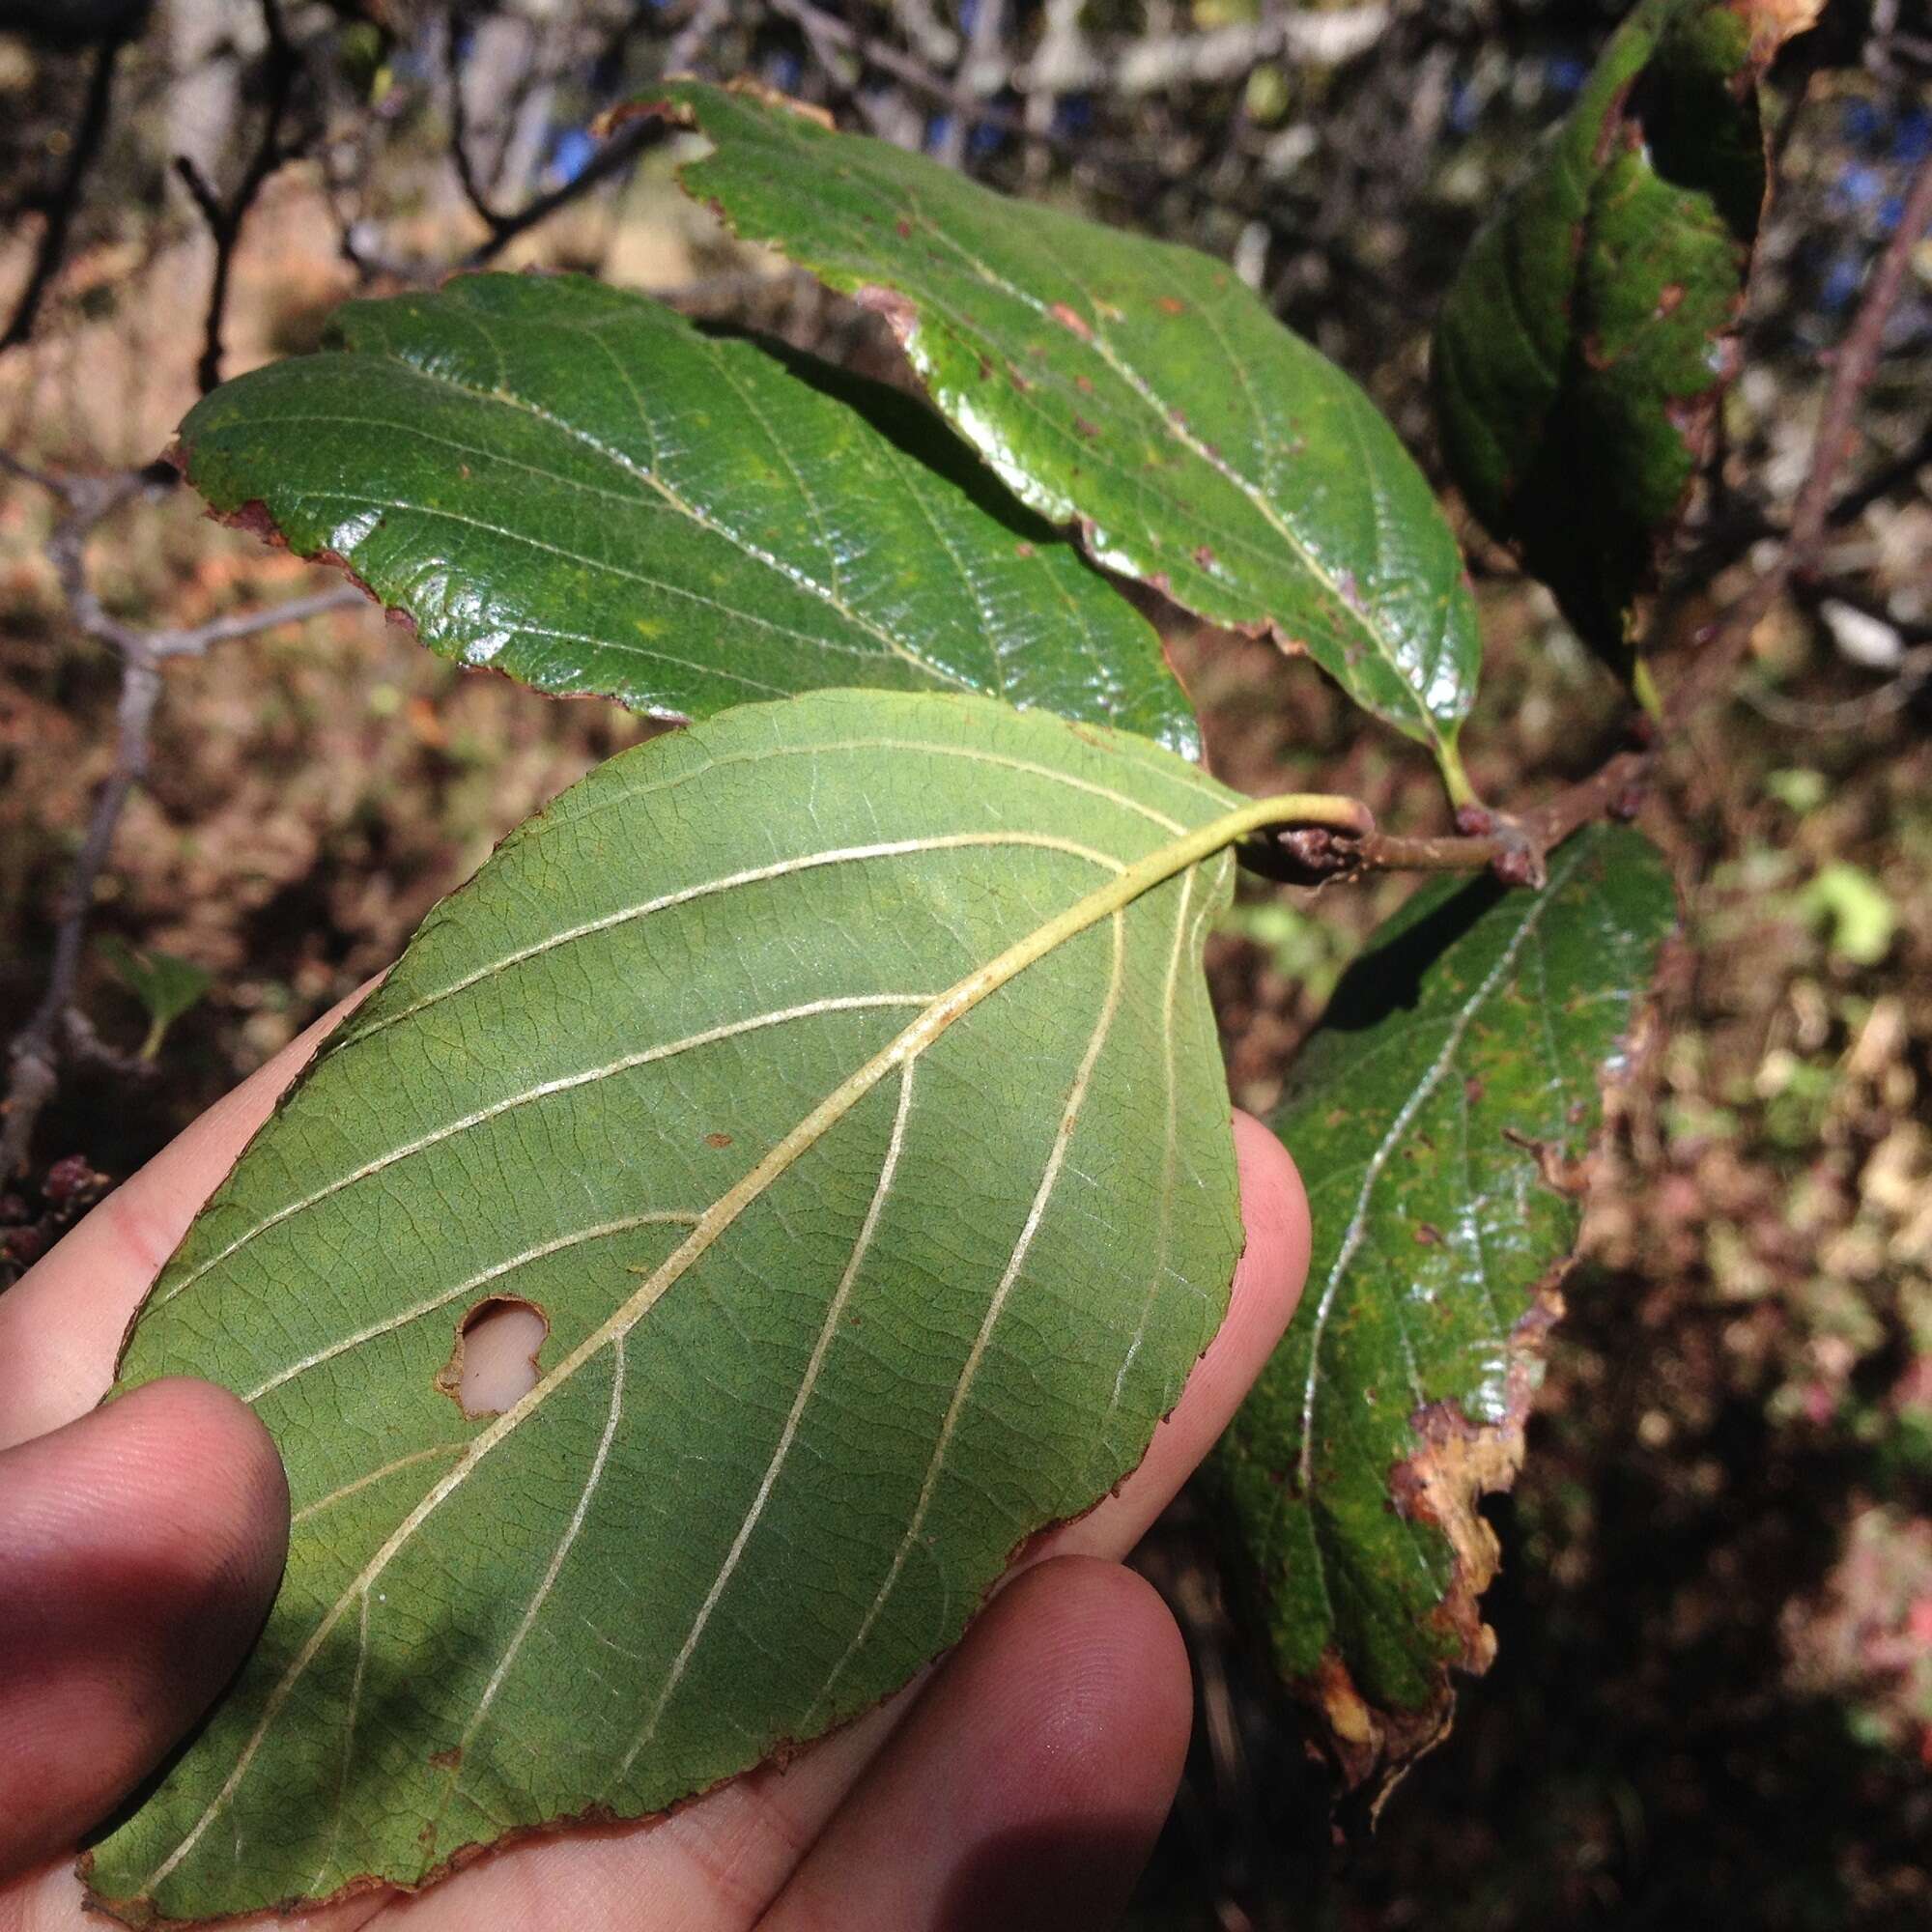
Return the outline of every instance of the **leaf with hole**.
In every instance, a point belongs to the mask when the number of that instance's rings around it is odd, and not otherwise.
[[[792,356],[704,333],[662,304],[582,278],[489,274],[456,278],[440,293],[348,303],[332,318],[323,350],[238,378],[196,405],[180,431],[185,473],[218,514],[345,566],[440,654],[499,670],[549,694],[600,694],[655,716],[698,719],[734,704],[827,687],[969,691],[1142,732],[1190,754],[1198,746],[1192,713],[1150,625],[1046,526],[1011,502],[911,399]]]
[[[1147,741],[970,698],[844,692],[747,708],[611,759],[527,825],[430,918],[381,988],[327,1045],[195,1223],[131,1332],[119,1386],[194,1373],[242,1392],[281,1445],[293,1487],[294,1539],[286,1580],[263,1638],[221,1706],[137,1812],[92,1854],[94,1892],[123,1918],[194,1918],[436,1874],[470,1847],[558,1820],[652,1814],[867,1709],[953,1641],[1025,1538],[1090,1506],[1134,1467],[1221,1319],[1241,1236],[1225,1081],[1201,964],[1203,932],[1228,902],[1232,840],[1261,812]],[[500,1413],[466,1413],[457,1334],[505,1304],[541,1339],[535,1384]]]
[[[1078,524],[1096,560],[1151,583],[1199,615],[1306,649],[1356,700],[1435,749],[1448,771],[1476,683],[1480,640],[1459,550],[1427,482],[1380,413],[1351,380],[1279,323],[1225,265],[1191,251],[999,196],[934,162],[877,140],[837,134],[789,103],[692,83],[668,89],[669,103],[715,143],[715,152],[681,170],[687,190],[717,205],[739,235],[772,246],[885,315],[941,411],[1024,501],[1058,524]]]
[[[1289,1331],[1212,1459],[1211,1479],[1228,1518],[1238,1575],[1261,1605],[1281,1677],[1312,1705],[1348,1783],[1379,1789],[1441,1734],[1450,1714],[1449,1668],[1483,1669],[1492,1645],[1476,1607],[1498,1553],[1476,1501],[1515,1477],[1542,1335],[1558,1311],[1553,1285],[1577,1234],[1579,1167],[1602,1120],[1601,1083],[1618,1069],[1662,940],[1676,922],[1675,894],[1661,857],[1634,830],[1597,826],[1557,849],[1541,894],[1450,881],[1421,891],[1370,941],[1299,1059],[1275,1127],[1301,1166],[1316,1236],[1308,1286]]]
[[[1495,536],[1516,546],[1589,645],[1621,672],[1633,673],[1633,613],[1679,520],[1738,359],[1737,330],[1768,180],[1756,83],[1779,45],[1816,19],[1820,0],[1643,0],[1611,39],[1570,115],[1547,137],[1529,173],[1474,241],[1444,303],[1435,336],[1433,376],[1445,452],[1471,508]]]

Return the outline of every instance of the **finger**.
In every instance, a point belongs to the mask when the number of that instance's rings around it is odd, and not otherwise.
[[[207,1383],[166,1379],[0,1456],[0,1872],[72,1844],[169,1749],[214,1697],[260,1628],[278,1581],[286,1548],[289,1505],[280,1461],[267,1434],[239,1401]]]
[[[834,1926],[893,1926],[896,1932],[1054,1932],[1114,1923],[1158,1833],[1181,1773],[1191,1715],[1191,1682],[1184,1648],[1172,1617],[1145,1580],[1115,1564],[1069,1556],[1037,1567],[1000,1596],[883,1752],[760,1923],[762,1932],[826,1932]]]
[[[86,1412],[106,1393],[126,1327],[151,1283],[198,1210],[327,1033],[372,989],[373,980],[337,1005],[242,1084],[227,1094],[94,1209],[0,1299],[0,1448],[38,1436]]]
[[[1233,1118],[1247,1242],[1235,1275],[1228,1317],[1189,1378],[1180,1403],[1157,1429],[1143,1462],[1099,1507],[1041,1539],[1034,1558],[1076,1553],[1120,1558],[1132,1548],[1222,1434],[1279,1340],[1296,1306],[1306,1276],[1311,1249],[1307,1201],[1294,1163],[1275,1134],[1252,1116],[1237,1110]]]

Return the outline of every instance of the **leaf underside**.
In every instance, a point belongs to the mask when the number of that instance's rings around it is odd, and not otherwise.
[[[1316,1236],[1308,1284],[1290,1330],[1214,1456],[1209,1479],[1225,1510],[1236,1570],[1262,1605],[1282,1679],[1311,1704],[1347,1783],[1379,1788],[1443,1731],[1451,1707],[1448,1668],[1483,1669],[1492,1644],[1475,1604],[1495,1566],[1495,1541],[1474,1507],[1482,1492],[1507,1487],[1520,1462],[1522,1422],[1541,1369],[1537,1344],[1555,1313],[1554,1277],[1577,1238],[1581,1202],[1559,1181],[1588,1151],[1602,1115],[1601,1083],[1617,1069],[1661,944],[1676,920],[1674,890],[1658,853],[1634,830],[1599,826],[1552,854],[1548,889],[1535,895],[1451,881],[1420,891],[1373,939],[1296,1064],[1293,1089],[1273,1124],[1301,1166]]]
[[[828,687],[967,691],[1142,732],[1190,755],[1199,749],[1192,713],[1149,624],[1047,526],[951,455],[958,447],[929,412],[892,391],[699,329],[660,303],[580,277],[486,274],[456,278],[440,293],[348,303],[332,319],[323,350],[242,376],[197,404],[180,432],[186,475],[218,513],[345,565],[440,655],[500,670],[548,694],[600,694],[655,716],[696,719],[741,703]]]
[[[883,311],[939,408],[1020,498],[1058,525],[1078,524],[1091,554],[1110,568],[1150,582],[1190,611],[1306,649],[1355,699],[1420,741],[1452,746],[1476,686],[1480,639],[1458,547],[1427,482],[1380,413],[1351,380],[1281,325],[1225,265],[1194,252],[1002,197],[931,161],[877,140],[834,133],[788,103],[688,82],[667,89],[669,103],[717,145],[680,172],[687,190],[716,206],[740,236],[774,246],[829,284]]]
[[[1570,621],[1598,655],[1628,674],[1632,613],[1679,521],[1737,360],[1736,333],[1768,181],[1756,80],[1781,42],[1810,23],[1815,5],[1742,0],[1643,0],[1610,41],[1571,113],[1546,139],[1529,173],[1473,242],[1439,315],[1432,361],[1437,414],[1450,466],[1475,515],[1551,587]]]
[[[1226,813],[1233,795],[1148,743],[971,698],[845,692],[746,709],[611,759],[527,825],[430,918],[382,987],[330,1042],[195,1223],[132,1331],[118,1386],[188,1372],[242,1392],[282,1448],[296,1515],[289,1572],[265,1634],[233,1689],[142,1809],[95,1850],[89,1882],[128,1920],[190,1919],[434,1874],[466,1849],[556,1820],[651,1814],[867,1709],[953,1641],[1023,1538],[1094,1503],[1134,1466],[1222,1318],[1240,1235],[1226,1086],[1200,963],[1203,930],[1228,899],[1230,857],[1187,867],[1057,945],[946,1023],[940,998],[1138,863]],[[438,1380],[467,1312],[495,1296],[532,1303],[549,1323],[534,1391],[502,1416],[467,1419]]]

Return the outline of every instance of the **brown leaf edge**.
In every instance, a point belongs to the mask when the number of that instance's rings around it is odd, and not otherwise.
[[[1476,1424],[1450,1399],[1425,1405],[1409,1416],[1417,1447],[1390,1467],[1387,1488],[1393,1513],[1437,1529],[1452,1547],[1453,1580],[1426,1623],[1455,1647],[1434,1669],[1434,1690],[1423,1705],[1410,1709],[1378,1707],[1363,1695],[1339,1650],[1326,1647],[1312,1676],[1284,1684],[1308,1721],[1312,1753],[1328,1764],[1338,1785],[1334,1821],[1345,1837],[1372,1833],[1386,1802],[1416,1763],[1451,1735],[1459,1678],[1484,1676],[1496,1656],[1495,1632],[1482,1620],[1480,1600],[1502,1566],[1501,1541],[1479,1508],[1485,1497],[1512,1491],[1525,1460],[1526,1426],[1547,1368],[1548,1337],[1567,1310],[1561,1289],[1577,1262],[1580,1240],[1552,1262],[1532,1291],[1532,1305],[1509,1332],[1505,1413],[1495,1425]],[[1665,938],[1633,1021],[1597,1071],[1603,1113],[1581,1160],[1566,1166],[1541,1144],[1524,1143],[1525,1154],[1537,1162],[1541,1180],[1584,1206],[1602,1172],[1623,1099],[1653,1057],[1661,1036],[1658,988],[1668,979],[1668,960],[1683,942],[1675,932]]]
[[[328,548],[301,551],[292,543],[266,503],[259,497],[249,498],[225,511],[204,496],[204,514],[210,522],[246,533],[269,547],[334,570],[381,611],[385,621],[402,629],[414,640],[421,641],[418,621],[409,609],[388,603],[338,551]],[[692,723],[690,715],[669,706],[637,707],[611,694],[589,690],[547,691],[497,665],[482,665],[437,651],[437,655],[468,675],[497,678],[553,702],[590,702],[615,705],[658,725],[678,726]],[[192,450],[177,439],[164,450],[159,460],[175,469],[190,489],[202,494],[191,473]]]
[[[92,1888],[93,1848],[83,1846],[73,1867],[83,1889],[83,1913],[144,1932],[192,1932],[255,1923],[267,1917],[319,1913],[358,1898],[384,1896],[396,1904],[411,1900],[464,1871],[535,1841],[588,1833],[639,1831],[656,1825],[743,1780],[783,1775],[797,1758],[867,1719],[889,1702],[922,1686],[926,1674],[953,1654],[952,1648],[934,1657],[922,1671],[870,1705],[807,1739],[780,1738],[758,1763],[720,1778],[653,1813],[626,1814],[602,1804],[539,1823],[513,1827],[493,1839],[463,1844],[412,1884],[370,1875],[353,1879],[325,1896],[296,1895],[240,1912],[184,1918],[158,1914],[145,1897],[109,1900]],[[1049,1522],[1020,1538],[968,1617],[958,1642],[963,1644],[992,1601],[1019,1573],[1025,1560],[1047,1542],[1118,1496],[1147,1460],[1161,1428],[1174,1413],[1172,1408],[1159,1418],[1141,1458],[1088,1507]],[[145,1783],[89,1836],[99,1838],[132,1815],[149,1789]],[[460,1752],[430,1752],[427,1762],[447,1770],[460,1761]],[[179,1752],[166,1759],[154,1776],[163,1776]],[[131,1318],[122,1350],[134,1324]]]
[[[805,267],[804,271],[835,294],[843,293],[857,307],[880,316],[911,368],[913,341],[925,317],[918,302],[898,289],[871,282],[841,289],[825,274]],[[1069,518],[1054,518],[1033,505],[1053,526],[1076,537],[1086,559],[1118,588],[1141,583],[1159,596],[1163,607],[1191,616],[1197,614],[1175,596],[1171,578],[1165,570],[1130,571],[1099,561],[1095,520],[1076,512]],[[698,115],[684,102],[648,95],[606,109],[593,126],[597,134],[610,135],[634,119],[655,120],[686,132],[701,132]],[[803,101],[750,77],[726,80],[721,90],[797,116],[832,133],[839,130],[828,109]],[[1306,640],[1272,615],[1249,620],[1216,620],[1213,627],[1234,636],[1271,642],[1288,657],[1307,656]],[[740,232],[719,197],[702,197],[684,181],[684,163],[674,169],[678,185],[689,197],[699,201],[734,237]],[[1092,333],[1085,322],[1063,304],[1054,304],[1054,320],[1084,340]],[[1344,599],[1360,613],[1362,602],[1350,578],[1343,584]],[[1465,562],[1458,573],[1461,588],[1473,596],[1475,582]],[[1195,552],[1195,562],[1206,570],[1213,560],[1212,548],[1205,544]],[[1031,386],[1025,375],[1009,364],[1006,377],[1022,391]],[[1782,0],[1782,5],[1824,5],[1826,0]],[[1740,4],[1776,4],[1776,0],[1740,0]],[[696,77],[672,74],[672,81]],[[982,361],[981,375],[991,372]]]

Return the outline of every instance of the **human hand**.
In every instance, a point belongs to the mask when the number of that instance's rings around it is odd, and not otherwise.
[[[1179,1776],[1192,1708],[1188,1667],[1177,1627],[1151,1588],[1120,1562],[1212,1443],[1272,1348],[1298,1295],[1309,1257],[1306,1205],[1291,1160],[1266,1128],[1236,1115],[1247,1240],[1228,1319],[1136,1472],[1094,1511],[1041,1539],[952,1656],[885,1705],[778,1769],[759,1770],[657,1820],[532,1838],[501,1850],[416,1896],[377,1890],[276,1923],[338,1932],[378,1922],[384,1932],[501,1925],[578,1932],[804,1932],[822,1926],[916,1932],[1086,1928],[1113,1922],[1161,1824]],[[287,1547],[287,1487],[270,1438],[238,1399],[204,1382],[163,1380],[99,1409],[128,1321],[196,1210],[348,1002],[189,1127],[0,1299],[0,1932],[74,1932],[85,1922],[70,1850],[188,1730],[227,1679],[267,1614]]]

